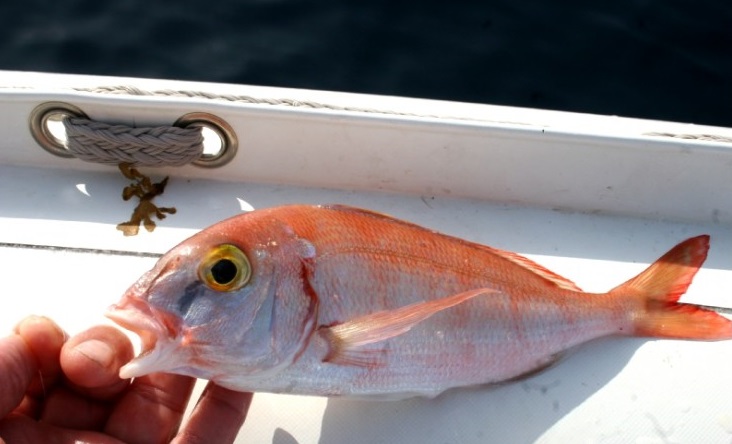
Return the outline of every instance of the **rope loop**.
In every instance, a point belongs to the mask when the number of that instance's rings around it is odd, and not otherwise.
[[[141,166],[182,166],[197,160],[203,155],[203,135],[201,126],[193,126],[182,128],[171,126],[147,127],[131,127],[123,125],[113,125],[80,117],[67,117],[62,121],[66,132],[66,148],[73,156],[85,161],[109,164],[126,163]]]

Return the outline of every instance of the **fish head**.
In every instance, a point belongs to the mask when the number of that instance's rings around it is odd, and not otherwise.
[[[107,316],[124,328],[136,333],[141,339],[141,353],[121,369],[120,377],[129,378],[156,372],[176,373],[216,381],[229,381],[233,378],[265,377],[289,365],[305,346],[315,326],[317,313],[317,298],[309,288],[308,277],[309,262],[315,254],[313,245],[297,236],[291,228],[280,221],[244,214],[215,225],[193,236],[168,252],[123,295],[120,301],[108,309]]]

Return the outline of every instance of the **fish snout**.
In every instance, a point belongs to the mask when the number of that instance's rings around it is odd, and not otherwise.
[[[120,377],[124,379],[144,375],[152,372],[169,370],[175,363],[173,357],[183,336],[182,331],[182,321],[179,316],[167,311],[153,306],[146,301],[137,297],[126,294],[118,303],[109,307],[105,314],[110,319],[123,328],[131,331],[139,336],[141,341],[141,351],[137,357],[121,368]]]
[[[166,310],[154,307],[146,301],[128,293],[116,304],[111,305],[106,311],[105,316],[124,328],[137,334],[142,340],[143,350],[153,349],[158,339],[173,339],[181,335],[182,319],[177,315]]]

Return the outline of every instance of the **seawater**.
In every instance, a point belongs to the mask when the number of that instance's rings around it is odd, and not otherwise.
[[[532,107],[732,126],[732,2],[724,0],[540,1],[534,0],[468,1],[399,1],[371,0],[367,2],[274,0],[180,1],[125,1],[71,0],[52,2],[29,0],[5,4],[0,20],[0,69],[178,79],[346,91]]]

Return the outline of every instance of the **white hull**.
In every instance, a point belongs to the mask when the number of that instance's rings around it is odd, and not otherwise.
[[[161,253],[201,228],[245,209],[292,203],[342,203],[380,211],[474,241],[522,253],[575,282],[586,291],[604,291],[633,276],[670,247],[693,234],[711,234],[710,256],[683,301],[732,308],[732,141],[732,129],[568,113],[432,101],[256,87],[30,73],[0,72],[0,260],[4,285],[0,326],[8,331],[17,320],[30,313],[49,315],[72,333],[104,320],[100,314],[156,259],[143,253]],[[709,343],[624,338],[590,343],[556,366],[530,379],[497,387],[451,391],[433,400],[420,399],[388,403],[258,394],[238,442],[362,443],[381,442],[443,443],[538,442],[728,441],[732,430],[732,388],[725,377],[732,366],[732,341]],[[36,106],[49,100],[75,104],[95,120],[141,126],[169,125],[185,113],[202,111],[218,115],[232,126],[240,141],[234,161],[216,170],[193,167],[142,169],[155,177],[171,174],[169,188],[155,202],[179,209],[152,232],[126,239],[114,226],[130,217],[134,203],[122,201],[120,193],[127,181],[112,167],[56,157],[41,149],[30,135],[27,117]],[[91,87],[129,85],[151,92],[166,90],[206,92],[215,98],[89,93]],[[226,100],[222,95],[274,99],[293,99],[313,106],[278,105]],[[719,135],[716,142],[650,134]]]

